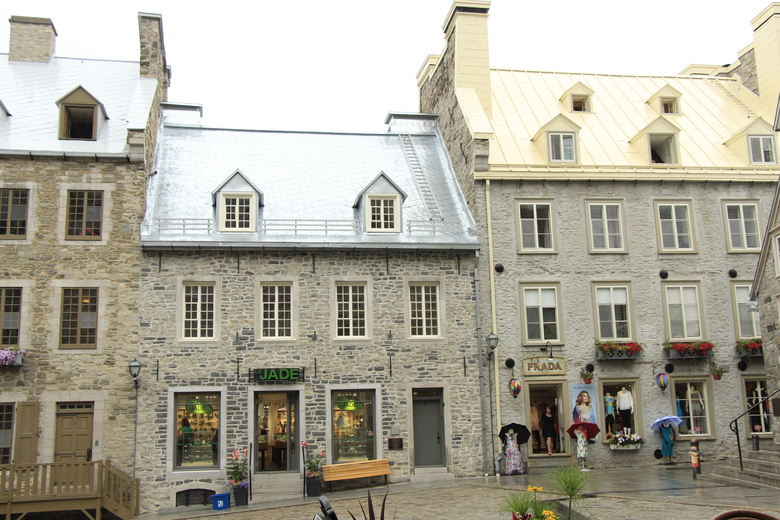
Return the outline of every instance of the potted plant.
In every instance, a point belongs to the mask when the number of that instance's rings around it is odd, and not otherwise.
[[[663,345],[664,350],[667,351],[667,355],[669,359],[689,358],[699,358],[710,357],[715,347],[715,345],[707,341],[679,342],[674,342],[666,341]]]
[[[0,349],[0,365],[23,365],[23,357],[27,352],[18,346],[14,346]]]
[[[724,373],[725,373],[725,369],[722,367],[717,365],[711,364],[710,367],[710,373],[712,376],[714,380],[720,380]]]
[[[607,435],[607,439],[609,440],[611,450],[635,450],[640,448],[644,440],[639,434],[627,434],[621,431],[613,433]]]
[[[590,384],[594,375],[592,371],[589,371],[583,368],[580,372],[580,375],[582,379],[585,384]]]
[[[321,451],[320,454],[308,456],[306,452],[308,445],[304,440],[301,444],[305,461],[306,481],[307,496],[321,496],[321,490],[322,464],[325,458],[325,451]]]
[[[739,357],[754,357],[763,356],[762,341],[761,337],[748,340],[738,341],[735,346],[735,349]]]
[[[248,478],[248,447],[241,454],[238,449],[234,449],[230,457],[231,465],[231,470],[230,477],[228,481],[229,486],[234,496],[234,501],[236,506],[248,505],[248,489],[249,485]]]
[[[597,340],[595,341],[598,360],[599,359],[635,359],[639,357],[644,347],[641,343],[635,342],[624,342],[602,341]]]

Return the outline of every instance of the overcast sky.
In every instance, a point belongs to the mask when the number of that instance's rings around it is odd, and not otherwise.
[[[416,74],[428,54],[440,54],[444,45],[442,25],[452,0],[260,0],[207,2],[171,0],[75,1],[31,0],[16,2],[0,2],[0,52],[8,52],[8,18],[13,15],[51,18],[57,31],[56,55],[66,57],[139,60],[137,12],[162,13],[167,60],[173,72],[169,101],[203,104],[205,124],[244,128],[352,131],[384,131],[384,118],[389,111],[418,111]],[[740,50],[752,42],[751,20],[770,4],[767,0],[737,0],[573,1],[493,0],[490,10],[489,27],[491,68],[674,76],[691,63],[723,65],[735,61]]]

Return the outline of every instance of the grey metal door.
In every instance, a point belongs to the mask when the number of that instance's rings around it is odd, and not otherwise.
[[[441,389],[418,389],[413,391],[413,419],[415,466],[444,466],[444,438],[442,408]]]

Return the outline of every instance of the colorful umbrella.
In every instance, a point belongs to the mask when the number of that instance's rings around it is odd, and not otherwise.
[[[590,422],[575,422],[567,429],[567,432],[572,438],[576,438],[575,431],[581,428],[584,428],[586,435],[587,439],[591,439],[594,437],[600,432],[600,428],[594,423]]]
[[[684,422],[680,417],[674,416],[665,416],[658,419],[652,423],[651,428],[654,432],[659,433],[661,428],[664,421],[669,421],[670,425],[674,427],[678,426]]]
[[[510,430],[514,430],[517,440],[517,444],[523,444],[527,442],[530,438],[531,434],[527,427],[524,425],[516,423],[510,423],[503,426],[502,427],[498,435],[503,443],[507,442],[506,441],[506,436]]]

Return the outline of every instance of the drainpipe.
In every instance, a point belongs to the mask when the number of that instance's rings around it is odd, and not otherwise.
[[[489,265],[494,266],[493,236],[492,229],[492,218],[490,190],[491,186],[489,178],[486,182],[486,207],[487,223],[488,243]],[[501,424],[501,406],[500,395],[498,351],[493,352],[494,373],[496,376],[494,385],[496,408],[496,429],[500,432]],[[497,326],[495,284],[495,272],[493,268],[489,269],[490,275],[490,288],[491,310],[492,331],[496,334],[500,336]]]
[[[479,289],[479,251],[475,251],[475,257],[474,278],[475,290],[476,310],[475,314],[476,318],[477,343],[479,355],[479,385],[481,418],[482,440],[483,471],[484,476],[488,476],[489,470],[489,461],[487,453],[487,423],[485,401],[484,353],[482,341],[483,333],[481,327],[480,296]]]

